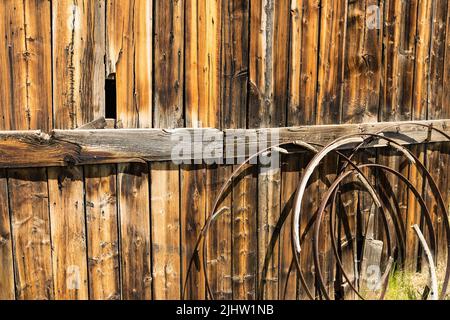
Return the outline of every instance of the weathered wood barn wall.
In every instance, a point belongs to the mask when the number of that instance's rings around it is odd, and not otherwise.
[[[252,128],[450,118],[450,9],[448,0],[359,0],[353,1],[305,0],[4,0],[0,2],[0,130],[74,129],[102,116],[116,117],[117,128],[177,128],[181,127]],[[187,267],[195,242],[220,186],[232,171],[232,166],[177,165],[166,163],[151,163],[0,170],[0,299],[180,299]],[[300,174],[309,158],[300,155],[282,158],[281,169],[264,172],[250,166],[223,202],[232,209],[214,225],[209,241],[207,260],[212,290],[220,299],[253,299],[257,297],[265,254],[279,217],[289,211]],[[288,286],[284,286],[292,258],[289,226],[282,227],[265,279],[264,298],[306,298],[292,274]],[[449,199],[449,144],[414,145],[413,150],[427,165],[439,183],[447,204]],[[383,183],[397,199],[409,225],[418,220],[417,206],[412,195],[395,178]],[[360,154],[361,158],[387,164],[412,177],[419,174],[394,152],[382,149]],[[365,193],[350,191],[343,209],[349,219],[370,209]],[[305,219],[310,219],[326,186],[318,174],[308,188]],[[205,283],[201,273],[193,272],[188,282],[187,299],[206,299]],[[303,250],[306,282],[314,289],[310,241],[306,241]],[[340,159],[328,157],[321,171],[330,178],[336,173]],[[334,265],[328,262],[327,278],[333,291]],[[417,246],[417,241],[411,230],[406,232],[407,246]],[[325,244],[320,248],[324,262],[334,258]],[[410,249],[409,265],[416,265],[417,254]],[[434,201],[423,188],[427,203]],[[432,212],[437,227],[441,223]]]

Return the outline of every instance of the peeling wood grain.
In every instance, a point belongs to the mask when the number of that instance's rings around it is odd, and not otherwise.
[[[105,37],[105,0],[88,1],[62,0],[52,2],[52,13],[54,17],[52,27],[53,50],[54,108],[54,115],[55,127],[61,129],[73,129],[104,115],[105,109],[105,80],[104,73]]]

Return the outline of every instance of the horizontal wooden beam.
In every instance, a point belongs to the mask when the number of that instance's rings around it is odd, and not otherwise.
[[[301,141],[324,145],[339,137],[360,133],[373,133],[384,131],[386,135],[403,145],[441,142],[448,141],[442,134],[435,132],[431,133],[425,125],[430,125],[450,135],[450,119],[431,121],[405,122],[312,126],[248,130],[243,129],[222,131],[215,129],[178,129],[172,130],[150,129],[111,129],[55,130],[47,134],[40,131],[14,131],[0,132],[0,168],[39,167],[109,163],[119,163],[153,161],[185,161],[190,160],[211,162],[212,159],[229,159],[242,158],[269,145],[293,141]],[[380,140],[373,143],[367,147],[381,147],[387,144]]]

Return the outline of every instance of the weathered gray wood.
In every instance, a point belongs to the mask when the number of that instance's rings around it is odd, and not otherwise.
[[[363,295],[367,298],[373,298],[374,293],[381,288],[381,279],[376,279],[376,269],[380,273],[377,275],[381,277],[381,259],[383,247],[383,242],[379,240],[374,239],[375,223],[377,216],[375,213],[376,208],[373,206],[368,220],[365,238],[363,246],[363,253],[361,267],[360,289]],[[373,280],[377,280],[376,284]]]
[[[426,127],[417,126],[410,122],[395,122],[393,123],[381,123],[311,126],[307,126],[273,129],[246,129],[220,131],[216,129],[176,129],[172,130],[156,129],[109,129],[87,130],[55,130],[48,134],[38,131],[0,131],[0,168],[40,167],[91,164],[140,162],[149,161],[165,161],[174,159],[173,154],[174,150],[182,150],[186,152],[182,156],[177,152],[176,160],[201,159],[221,158],[221,154],[207,152],[210,150],[217,150],[226,152],[226,150],[244,150],[244,157],[258,150],[257,144],[268,139],[275,143],[287,142],[298,140],[321,144],[326,144],[339,137],[357,133],[375,133],[387,128],[389,132],[388,136],[403,145],[448,141],[445,137],[435,132],[430,135]],[[430,124],[450,135],[450,119],[431,121],[418,121],[414,123]],[[381,141],[370,145],[370,147],[380,147],[386,145]]]
[[[106,119],[104,117],[100,117],[84,125],[78,127],[77,130],[81,130],[100,129],[104,129],[106,128],[108,124]]]

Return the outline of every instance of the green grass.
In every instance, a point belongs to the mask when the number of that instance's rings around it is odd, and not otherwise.
[[[391,273],[389,278],[388,289],[385,296],[385,300],[421,300],[424,291],[426,286],[429,285],[429,276],[427,270],[423,270],[421,273],[409,272],[402,270],[396,270]],[[444,278],[445,272],[444,273],[445,268],[441,267],[442,268],[438,268],[439,292],[440,294],[442,287],[442,282]],[[447,293],[446,300],[450,300],[450,294]]]
[[[409,273],[402,271],[395,271],[391,273],[389,280],[388,289],[385,298],[387,300],[417,300],[421,299],[422,292],[424,288],[423,285],[419,290],[416,277],[421,276],[421,274]]]

